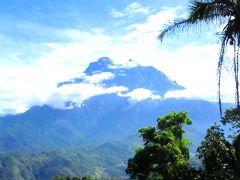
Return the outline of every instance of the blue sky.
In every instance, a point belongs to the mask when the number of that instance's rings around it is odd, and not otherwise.
[[[152,65],[165,73],[173,80],[186,87],[186,91],[176,92],[169,92],[166,97],[200,98],[217,101],[216,70],[218,51],[217,41],[214,31],[206,29],[200,34],[191,33],[189,34],[183,33],[178,37],[169,37],[162,45],[157,38],[159,31],[169,22],[176,18],[186,17],[187,11],[187,1],[150,0],[146,1],[140,0],[98,0],[94,1],[80,0],[1,0],[0,5],[0,76],[1,87],[0,92],[0,114],[23,112],[32,106],[47,103],[53,105],[59,103],[51,98],[57,94],[63,97],[70,94],[83,99],[104,91],[104,89],[98,89],[89,86],[85,87],[86,92],[79,92],[79,88],[61,91],[55,87],[57,83],[79,75],[87,66],[90,62],[104,56],[108,56],[117,63],[125,64],[130,58],[140,65]],[[230,101],[233,90],[225,87],[233,87],[229,85],[224,87],[225,99]],[[90,87],[92,94],[88,94]],[[226,81],[231,84],[228,78]]]

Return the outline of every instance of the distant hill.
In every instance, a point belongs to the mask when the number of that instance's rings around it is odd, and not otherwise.
[[[142,144],[138,136],[135,135],[127,138],[121,141],[112,142],[103,144],[98,146],[88,145],[73,148],[69,148],[61,149],[53,151],[45,152],[44,151],[36,154],[3,153],[0,153],[0,179],[7,180],[49,180],[56,176],[81,177],[89,175],[100,179],[113,179],[120,180],[129,179],[125,172],[127,166],[128,158],[133,157],[136,147]],[[194,155],[191,159],[192,164],[198,167],[200,162]]]
[[[121,97],[114,94],[95,96],[84,103],[84,107],[67,110],[59,110],[48,106],[34,107],[24,113],[17,115],[4,117],[0,118],[0,147],[1,151],[14,152],[37,152],[45,150],[52,150],[65,147],[72,147],[89,142],[88,143],[100,144],[106,142],[118,140],[136,133],[140,128],[151,125],[155,125],[157,117],[165,115],[173,110],[177,111],[184,110],[189,112],[193,122],[192,127],[187,127],[188,131],[194,133],[190,137],[195,145],[200,143],[191,138],[195,137],[199,142],[205,132],[206,128],[219,119],[218,104],[199,100],[173,99],[162,100],[162,101],[148,99],[134,104],[129,103],[127,98]]]
[[[0,154],[0,179],[9,180],[49,180],[56,176],[83,176],[90,175],[96,177],[112,177],[118,179],[127,179],[125,172],[126,165],[128,158],[133,155],[134,147],[130,145],[123,144],[120,142],[113,143],[107,143],[97,147],[77,147],[79,148],[60,150],[47,152],[43,152],[36,154],[15,154],[4,153]]]

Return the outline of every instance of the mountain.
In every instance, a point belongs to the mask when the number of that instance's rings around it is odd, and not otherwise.
[[[146,89],[158,96],[163,96],[168,90],[179,90],[184,88],[172,81],[164,74],[152,67],[143,67],[138,65],[130,66],[123,66],[114,64],[109,58],[104,57],[95,62],[91,63],[84,73],[82,77],[59,83],[58,88],[74,84],[89,83],[91,76],[96,76],[100,77],[103,73],[110,73],[113,75],[103,78],[97,82],[98,86],[107,87],[124,86],[127,90],[120,93],[109,93],[92,96],[87,99],[79,106],[74,106],[70,108],[57,109],[48,105],[36,106],[21,114],[0,117],[0,151],[7,152],[37,152],[73,147],[84,144],[91,144],[100,145],[107,142],[119,140],[138,133],[139,128],[151,125],[156,125],[156,121],[159,116],[163,116],[174,110],[179,111],[183,110],[188,111],[193,121],[192,127],[187,127],[188,135],[193,142],[193,146],[197,146],[200,142],[207,128],[219,119],[218,104],[201,100],[151,98],[150,96],[144,99],[138,100],[131,100],[131,93],[137,89]]]
[[[99,144],[110,141],[118,140],[136,133],[142,127],[156,124],[157,117],[165,115],[173,110],[177,111],[184,110],[188,111],[193,120],[193,124],[189,131],[194,128],[194,131],[197,135],[205,133],[206,128],[210,126],[219,116],[217,104],[211,103],[204,101],[177,99],[169,99],[160,101],[148,99],[137,103],[133,105],[129,103],[127,98],[120,97],[114,94],[107,94],[94,97],[85,102],[84,107],[67,110],[63,110],[55,109],[49,106],[34,107],[22,114],[0,118],[0,126],[1,130],[0,135],[0,147],[2,151],[8,151],[12,152],[17,151],[23,152],[25,151],[32,152],[65,147],[72,147],[86,142],[87,141]]]
[[[79,76],[63,82],[59,82],[57,86],[60,90],[67,87],[73,88],[78,85],[89,84],[101,90],[101,93],[94,93],[80,102],[64,99],[64,107],[57,108],[48,104],[41,106],[35,106],[23,113],[15,115],[8,115],[0,118],[0,153],[0,179],[50,179],[55,176],[69,175],[72,176],[81,176],[89,174],[99,177],[118,177],[125,178],[124,170],[127,163],[127,159],[132,156],[136,147],[142,143],[138,135],[138,129],[151,125],[156,125],[158,117],[166,115],[172,111],[188,111],[194,125],[186,127],[186,136],[192,141],[191,152],[194,153],[206,133],[206,129],[212,125],[215,121],[219,121],[219,114],[218,103],[210,102],[202,100],[178,98],[163,99],[166,92],[173,90],[183,90],[184,88],[169,78],[163,73],[152,67],[145,67],[135,64],[131,61],[126,66],[115,64],[108,58],[104,57],[95,62],[91,63],[85,71]],[[224,104],[225,108],[229,108],[232,104]],[[119,88],[119,91],[111,91]]]

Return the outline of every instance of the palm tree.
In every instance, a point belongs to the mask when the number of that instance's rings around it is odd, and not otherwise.
[[[159,38],[162,41],[165,36],[173,33],[177,30],[183,30],[197,24],[201,25],[204,23],[209,25],[213,24],[224,25],[224,26],[219,34],[220,42],[220,50],[218,64],[218,92],[219,106],[221,115],[222,115],[221,96],[221,82],[222,68],[225,61],[225,54],[227,47],[233,48],[233,54],[232,61],[234,74],[235,86],[235,97],[237,109],[240,109],[239,92],[239,58],[240,36],[240,0],[191,0],[190,3],[190,12],[189,16],[185,19],[180,19],[176,20],[171,24],[161,31]]]

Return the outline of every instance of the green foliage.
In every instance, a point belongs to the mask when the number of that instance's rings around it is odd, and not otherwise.
[[[223,120],[221,120],[224,125],[229,124],[232,126],[232,130],[234,131],[235,135],[240,133],[240,109],[238,108],[232,108],[234,109],[230,109],[226,110],[226,111],[222,119]]]
[[[187,113],[185,112],[173,112],[168,115],[164,117],[158,119],[158,123],[157,127],[152,127],[152,126],[140,129],[139,131],[142,138],[144,142],[144,147],[140,147],[137,149],[134,157],[128,160],[128,166],[125,172],[130,175],[131,178],[144,179],[184,179],[191,175],[192,170],[189,164],[190,157],[189,150],[189,141],[182,135],[184,134],[183,125],[189,125],[192,123]]]
[[[239,157],[239,147],[240,147],[239,143],[240,143],[239,139],[236,139],[234,143],[232,144],[227,141],[224,136],[223,130],[219,128],[221,127],[220,126],[215,124],[215,125],[208,129],[207,132],[205,139],[200,146],[197,151],[198,153],[198,157],[203,160],[202,161],[204,166],[203,177],[206,179],[216,179],[214,180],[223,179],[240,179],[239,172],[239,162],[240,164]]]
[[[157,127],[150,126],[139,130],[141,137],[143,138],[144,146],[136,149],[135,156],[128,160],[128,165],[126,172],[133,179],[198,179],[229,180],[240,180],[240,135],[236,136],[231,144],[224,136],[224,132],[219,125],[215,124],[207,130],[207,133],[204,140],[201,144],[197,151],[198,158],[202,161],[202,166],[198,166],[196,159],[194,164],[190,164],[189,141],[184,136],[185,131],[183,129],[183,125],[190,125],[191,123],[187,113],[183,112],[176,113],[175,111],[166,116],[159,118],[158,121]]]
[[[235,161],[236,169],[236,173],[237,177],[240,177],[240,135],[238,135],[234,140],[232,145],[233,147]]]
[[[110,178],[98,178],[93,176],[87,175],[86,176],[80,177],[76,177],[62,176],[63,177],[58,176],[53,178],[53,180],[107,180]]]

